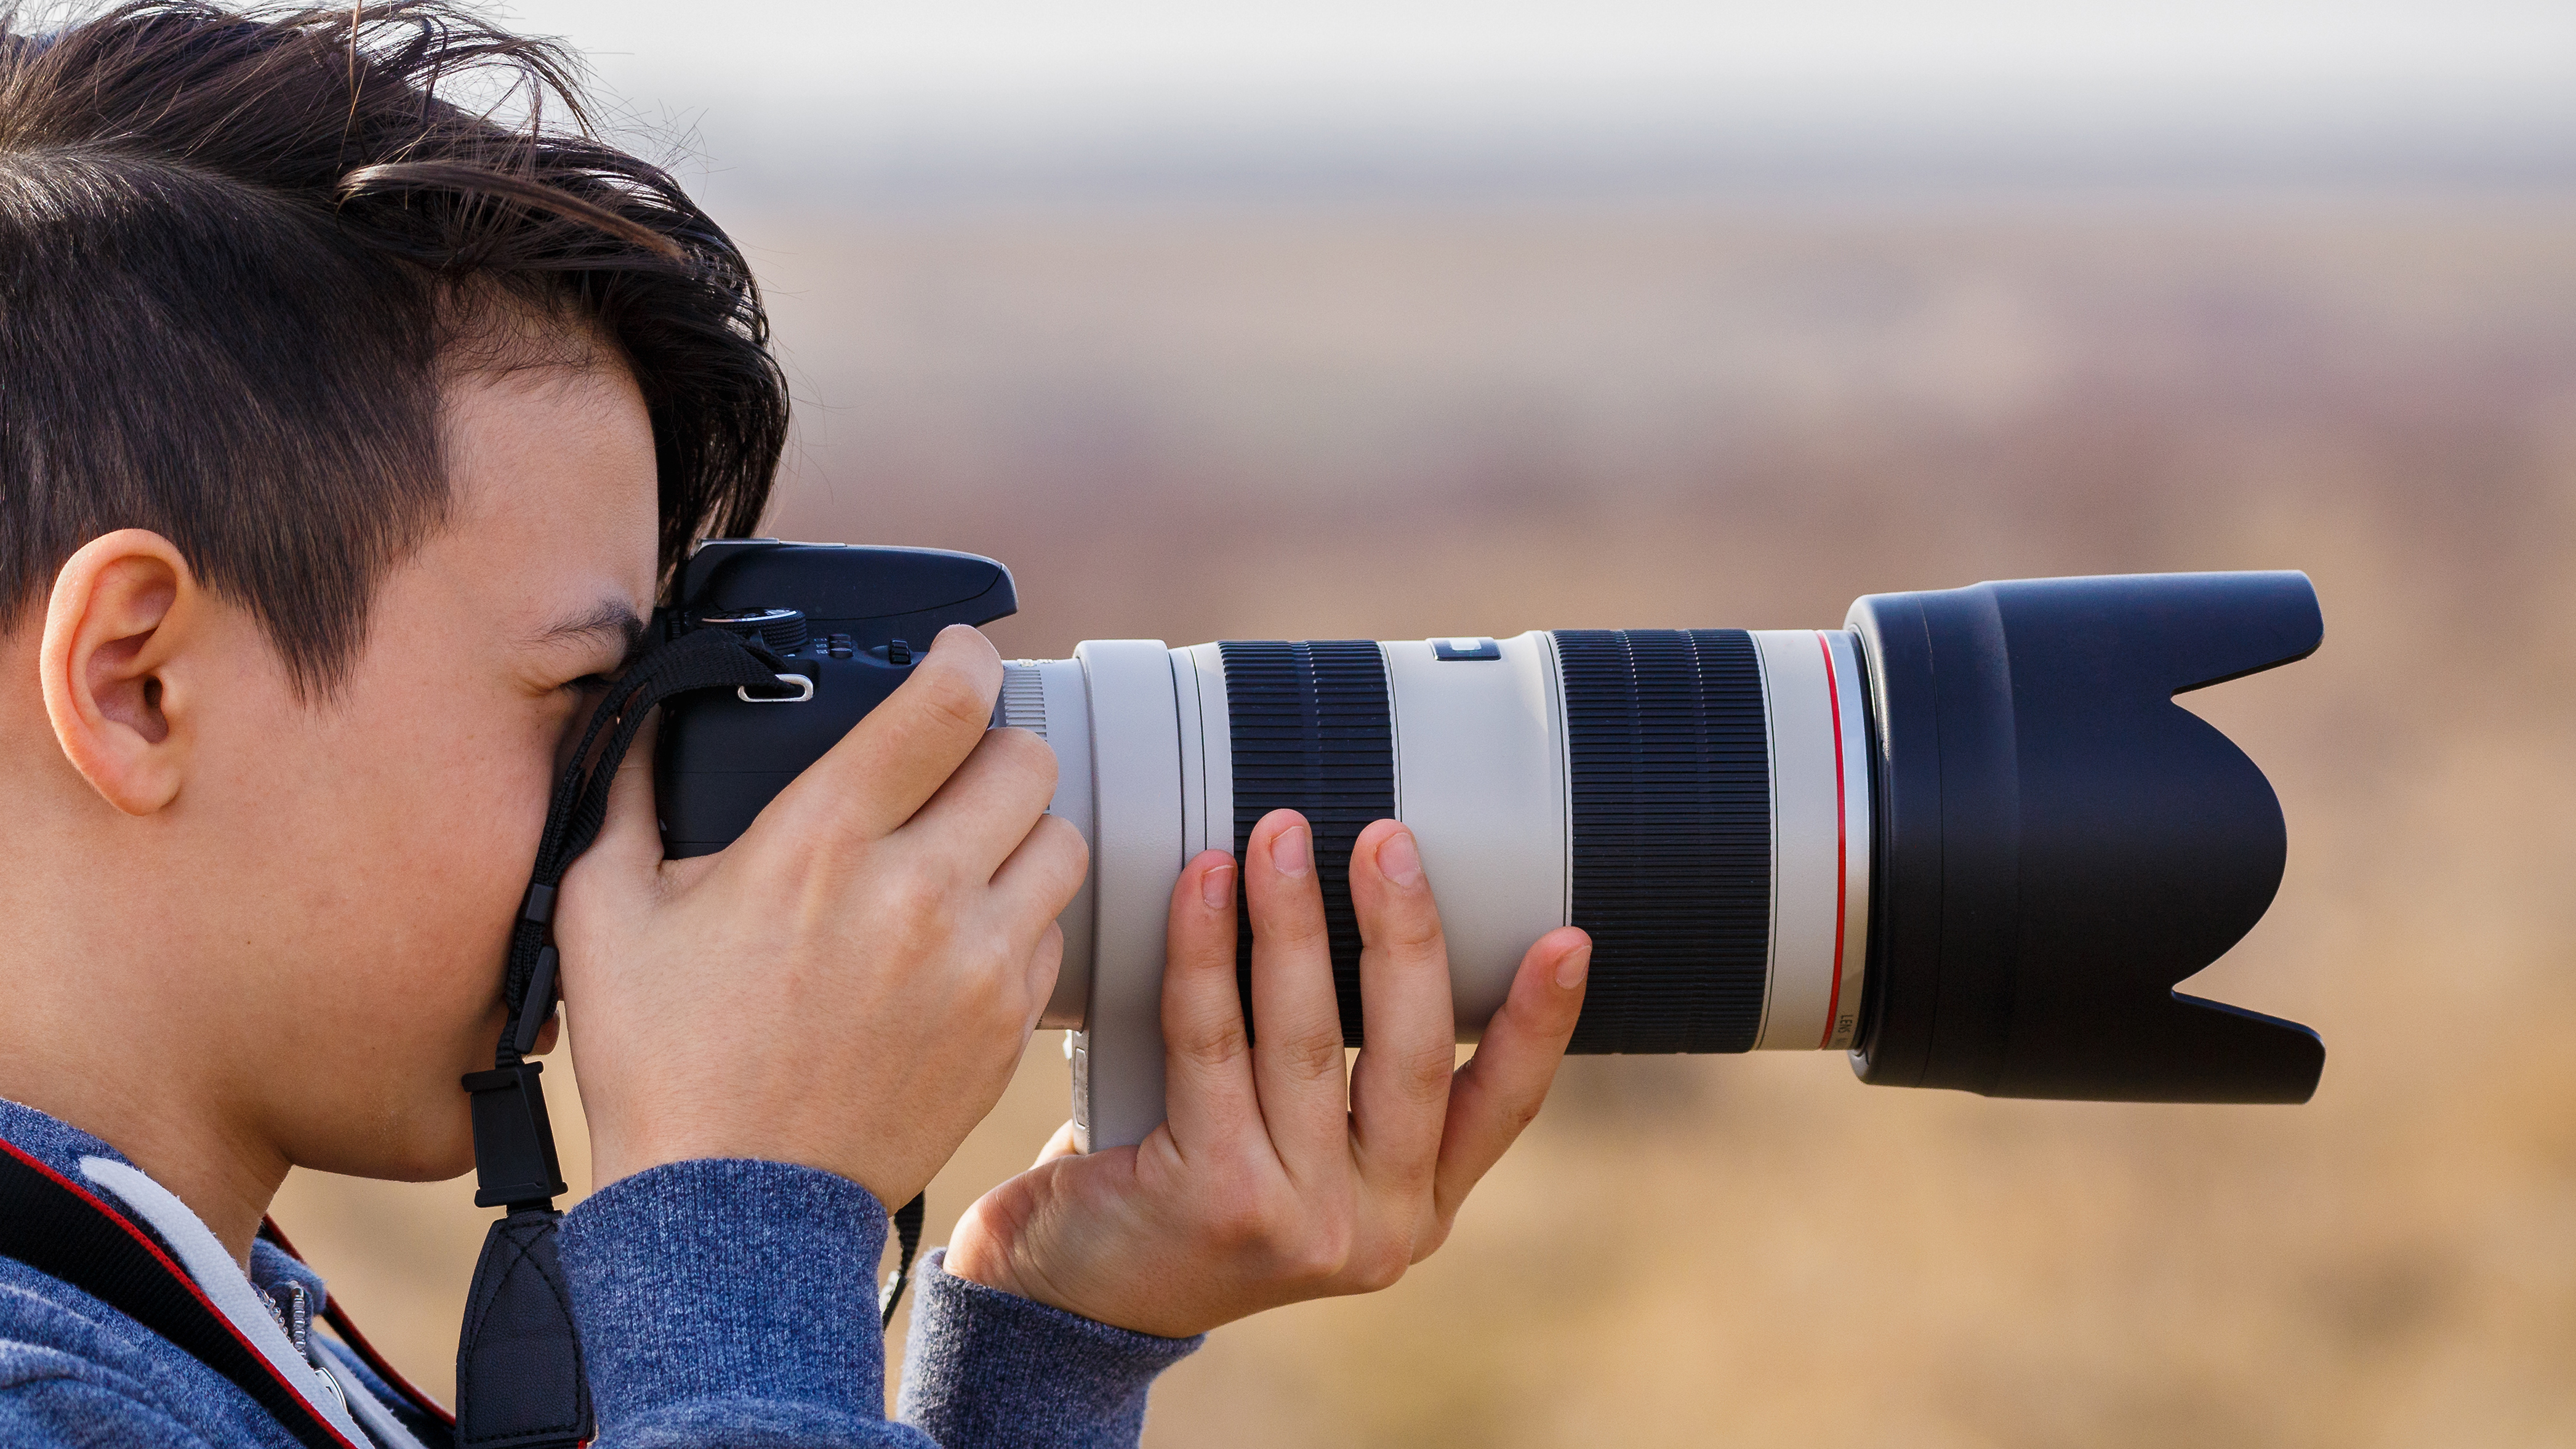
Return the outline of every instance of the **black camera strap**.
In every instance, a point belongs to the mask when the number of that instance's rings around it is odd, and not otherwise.
[[[556,1006],[558,956],[550,925],[564,871],[595,841],[605,821],[610,792],[620,766],[653,708],[678,695],[714,688],[776,693],[791,666],[766,646],[722,629],[701,627],[655,647],[618,680],[598,707],[554,792],[522,910],[513,932],[503,988],[507,1012],[492,1070],[468,1075],[478,1172],[477,1206],[508,1209],[489,1231],[471,1288],[457,1356],[458,1449],[573,1449],[595,1435],[594,1415],[556,1241],[561,1216],[552,1201],[565,1192],[539,1078],[542,1064],[525,1058]],[[900,1258],[879,1302],[886,1322],[905,1284],[922,1234],[924,1203],[918,1196],[894,1215]]]

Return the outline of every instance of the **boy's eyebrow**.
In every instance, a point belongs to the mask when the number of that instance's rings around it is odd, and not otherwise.
[[[542,645],[569,643],[603,636],[621,641],[623,646],[619,667],[623,668],[641,654],[647,631],[646,621],[634,613],[631,605],[620,600],[603,598],[582,614],[564,619],[539,632],[533,642]]]

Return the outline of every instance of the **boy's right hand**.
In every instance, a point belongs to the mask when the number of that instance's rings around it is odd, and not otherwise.
[[[947,628],[905,684],[774,800],[737,842],[714,856],[665,862],[652,799],[650,734],[626,756],[599,841],[567,873],[557,919],[564,988],[597,1185],[667,1162],[714,1157],[760,1158],[818,1167],[854,1179],[891,1207],[917,1194],[999,1097],[1049,996],[1063,947],[1054,920],[1084,879],[1087,847],[1071,824],[1045,813],[1057,774],[1051,750],[1026,730],[986,728],[1003,673],[994,648],[973,628]]]
[[[1329,935],[1309,824],[1294,811],[1276,810],[1252,827],[1242,882],[1252,918],[1250,994],[1256,1041],[1237,979],[1236,865],[1214,849],[1187,863],[1173,891],[1161,998],[1168,1118],[1138,1145],[1073,1156],[1070,1123],[1031,1170],[1004,1183],[967,1209],[946,1252],[946,1272],[1118,1327],[1176,1339],[1291,1301],[1381,1290],[1442,1245],[1466,1196],[1538,1112],[1582,1010],[1592,945],[1583,930],[1561,926],[1533,943],[1469,1063],[1454,1069],[1454,1018],[1445,937],[1412,833],[1393,819],[1370,824],[1352,845],[1348,877],[1361,940],[1358,968],[1366,1043],[1347,1075]]]

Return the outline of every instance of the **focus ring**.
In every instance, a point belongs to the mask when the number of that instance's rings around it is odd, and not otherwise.
[[[1758,658],[1746,631],[1568,631],[1555,631],[1566,715],[1571,791],[1571,923],[1590,932],[1595,946],[1585,1003],[1569,1051],[1596,1053],[1741,1052],[1755,1044],[1763,1009],[1770,932],[1771,810],[1767,731]]]
[[[1375,641],[1225,641],[1218,645],[1224,665],[1232,759],[1235,854],[1242,859],[1252,827],[1273,809],[1294,808],[1308,819],[1322,894],[1344,1040],[1351,1046],[1362,1042],[1358,970],[1360,942],[1348,884],[1349,859],[1357,836],[1371,822],[1395,815],[1393,744],[1385,660]],[[1238,872],[1238,975],[1248,1027],[1251,1023],[1250,969],[1252,933]]]

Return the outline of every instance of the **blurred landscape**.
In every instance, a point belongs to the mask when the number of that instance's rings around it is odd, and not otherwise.
[[[1275,199],[764,207],[729,214],[766,279],[801,418],[774,532],[973,549],[1013,565],[1025,612],[991,630],[1006,654],[1061,655],[1083,637],[1403,637],[1544,627],[1835,626],[1854,595],[2020,576],[2139,570],[2304,568],[2323,596],[2327,643],[2312,661],[2188,698],[2270,772],[2290,821],[2289,869],[2272,914],[2193,990],[2316,1025],[2331,1053],[2315,1103],[2296,1109],[2034,1103],[1864,1088],[1835,1057],[1573,1061],[1546,1113],[1470,1204],[1449,1246],[1385,1295],[1280,1310],[1223,1330],[1157,1387],[1148,1444],[1908,1446],[2508,1446],[2576,1443],[2576,1056],[2563,1043],[2576,992],[2576,751],[2576,189],[2328,190]],[[405,1188],[296,1175],[277,1214],[396,1361],[442,1394],[483,1219],[465,1183]],[[1066,1068],[1042,1033],[1007,1098],[931,1189],[932,1236],[1035,1152],[1063,1114]]]

